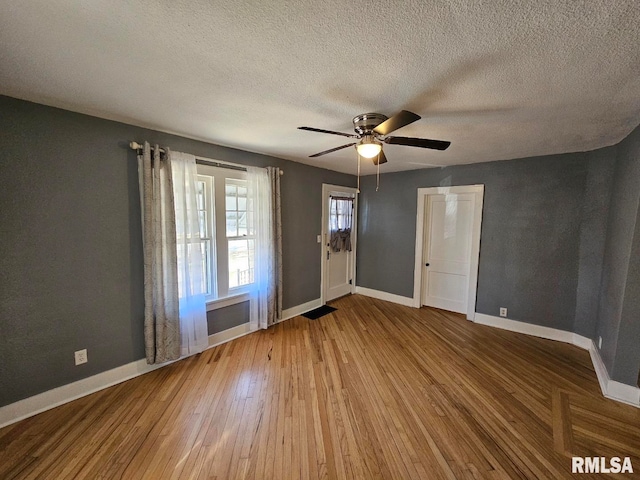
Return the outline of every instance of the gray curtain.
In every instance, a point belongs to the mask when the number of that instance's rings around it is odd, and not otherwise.
[[[274,231],[273,235],[274,243],[274,264],[273,268],[274,280],[274,292],[273,307],[269,309],[269,319],[268,324],[270,325],[282,318],[282,298],[283,294],[282,275],[282,235],[281,212],[280,169],[276,167],[267,167],[267,171],[271,182],[272,201],[273,213],[273,227]]]
[[[144,332],[147,364],[161,363],[179,358],[181,350],[179,316],[179,298],[177,264],[175,215],[171,166],[171,153],[168,147],[162,160],[159,146],[155,144],[152,160],[150,144],[145,141],[142,155],[138,156],[144,248],[144,295],[145,299]]]

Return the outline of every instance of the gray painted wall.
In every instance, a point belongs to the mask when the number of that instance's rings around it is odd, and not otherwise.
[[[617,160],[612,194],[606,245],[603,265],[598,316],[597,334],[602,337],[601,355],[612,379],[631,385],[637,384],[640,361],[640,272],[638,267],[640,256],[640,223],[639,219],[640,187],[640,126],[615,148]]]
[[[636,217],[636,224],[632,246],[630,252],[630,260],[627,275],[627,281],[625,286],[624,299],[619,328],[618,343],[613,369],[610,377],[622,383],[640,386],[640,260],[640,211]]]
[[[201,156],[250,165],[282,167],[285,172],[282,182],[284,309],[320,298],[320,245],[315,242],[321,228],[321,198],[322,182],[355,186],[355,177],[266,156],[200,142],[172,135],[0,96],[0,327],[0,406],[144,358],[142,319],[143,315],[143,276],[140,212],[135,153],[127,147],[130,140],[147,140]],[[73,351],[87,347],[89,363],[74,367]]]
[[[609,210],[615,165],[615,146],[586,153],[589,162],[582,211],[579,246],[579,260],[575,318],[573,331],[579,334],[592,339],[596,338],[596,328],[599,304],[599,294],[607,231]]]
[[[210,335],[247,323],[250,319],[249,301],[243,302],[207,312],[208,331]]]
[[[374,175],[361,180],[360,225],[358,236],[357,285],[409,297],[413,296],[413,278],[417,199],[417,188],[452,185],[485,184],[485,190],[476,312],[497,316],[501,307],[507,307],[511,319],[571,331],[574,325],[580,262],[579,248],[585,189],[591,164],[584,154],[566,154],[543,157],[386,174],[381,176],[380,190],[376,193]],[[593,167],[606,170],[608,164],[601,164],[594,158]]]

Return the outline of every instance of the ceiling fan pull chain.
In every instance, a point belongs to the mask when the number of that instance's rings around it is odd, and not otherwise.
[[[377,192],[379,188],[379,184],[380,166],[380,153],[378,153],[377,158],[377,177],[376,192]]]
[[[357,193],[360,193],[360,156],[358,152],[357,157],[358,155],[357,172]]]

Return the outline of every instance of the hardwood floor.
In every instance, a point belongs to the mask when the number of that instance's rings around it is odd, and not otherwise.
[[[631,456],[636,478],[640,478],[640,409],[603,399],[587,352],[572,346],[473,324],[459,315],[432,309],[414,309],[356,295],[332,303],[338,310],[315,321],[298,317],[91,395],[0,430],[0,479],[126,478],[130,479],[245,478],[268,479],[362,478],[409,479],[516,478],[539,479],[584,478],[633,478],[629,475],[571,475],[571,456]]]

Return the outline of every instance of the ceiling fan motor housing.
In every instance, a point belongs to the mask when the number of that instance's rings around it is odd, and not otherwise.
[[[362,135],[372,135],[373,129],[383,122],[389,118],[383,114],[375,113],[366,113],[357,116],[353,118],[354,129],[357,134]]]

